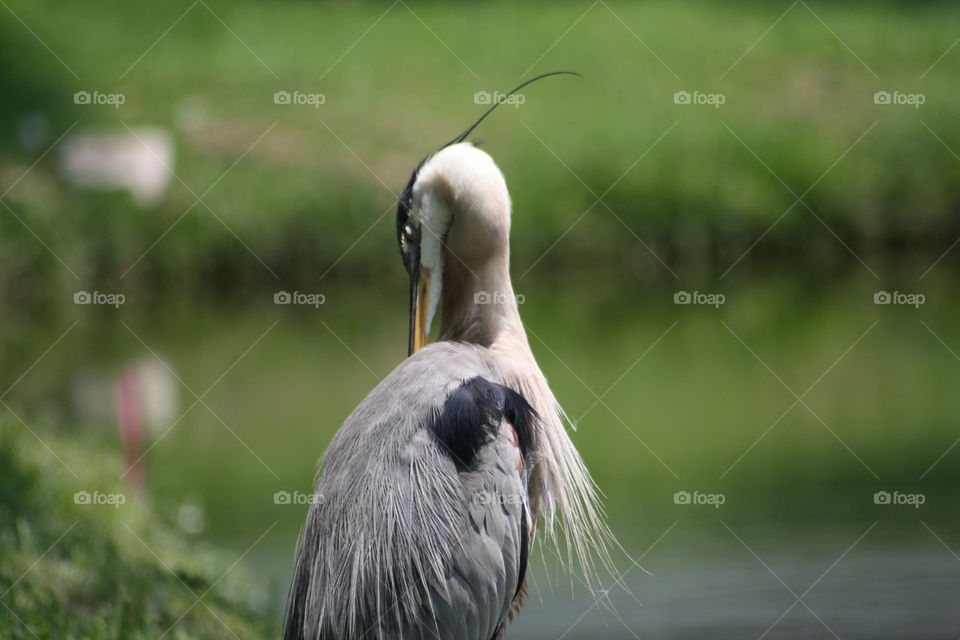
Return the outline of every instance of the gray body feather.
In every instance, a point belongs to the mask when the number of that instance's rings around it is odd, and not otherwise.
[[[477,452],[469,469],[461,470],[427,426],[439,415],[448,396],[467,380],[478,377],[504,385],[500,355],[477,345],[442,342],[429,345],[400,364],[364,400],[346,420],[323,456],[315,496],[302,537],[287,606],[285,640],[407,639],[490,640],[502,631],[521,582],[530,522],[526,472],[512,427],[505,422],[491,426],[491,435]]]

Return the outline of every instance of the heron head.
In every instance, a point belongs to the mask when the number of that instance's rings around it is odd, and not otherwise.
[[[464,142],[474,129],[500,104],[524,87],[540,79],[555,75],[580,75],[571,72],[559,71],[539,75],[523,83],[504,95],[463,132],[417,166],[400,196],[397,211],[397,231],[401,254],[410,278],[410,318],[409,351],[411,355],[425,345],[441,294],[445,261],[450,257],[475,275],[492,258],[508,252],[510,201],[503,176],[490,156],[472,144]]]
[[[493,259],[507,253],[510,222],[510,201],[504,177],[489,155],[470,143],[455,143],[444,148],[421,163],[414,172],[402,194],[398,205],[397,228],[401,254],[411,281],[410,333],[409,346],[411,354],[424,346],[442,293],[445,267],[451,264],[469,273],[481,273]]]

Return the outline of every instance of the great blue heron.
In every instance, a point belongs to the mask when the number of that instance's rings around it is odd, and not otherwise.
[[[566,557],[575,557],[584,573],[591,573],[595,557],[609,563],[606,544],[610,535],[602,519],[593,483],[565,428],[566,418],[535,361],[518,310],[509,273],[510,199],[503,175],[488,154],[464,140],[496,104],[473,125],[418,166],[399,199],[397,221],[400,250],[411,281],[409,357],[376,386],[348,418],[326,450],[301,541],[286,610],[284,640],[385,639],[489,640],[499,638],[524,599],[527,556],[540,517],[553,544],[563,537]],[[439,302],[441,325],[439,342],[425,344]]]

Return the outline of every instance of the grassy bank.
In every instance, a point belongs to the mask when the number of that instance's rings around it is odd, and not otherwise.
[[[2,84],[9,88],[0,165],[9,210],[0,215],[0,273],[5,286],[28,300],[83,287],[128,290],[168,288],[242,289],[257,286],[310,283],[321,277],[372,277],[396,266],[391,225],[393,195],[422,156],[457,132],[481,110],[474,92],[502,90],[533,73],[558,68],[577,69],[585,79],[555,79],[527,91],[522,106],[506,108],[478,132],[504,169],[515,200],[514,247],[527,269],[562,235],[563,241],[534,268],[600,264],[640,275],[672,277],[637,240],[638,236],[675,271],[725,270],[769,229],[744,262],[808,257],[813,247],[821,267],[856,262],[835,235],[875,266],[906,250],[937,258],[957,237],[957,161],[948,148],[960,149],[960,125],[951,110],[960,54],[951,48],[959,9],[945,5],[864,4],[785,4],[557,3],[529,4],[484,3],[452,11],[440,4],[207,3],[134,8],[112,1],[72,6],[17,1],[10,6],[60,58],[63,65],[10,15],[0,16]],[[176,144],[175,179],[162,202],[142,210],[124,193],[97,194],[66,185],[57,173],[57,148],[18,181],[39,156],[76,121],[76,128],[156,125],[171,130]],[[73,104],[79,90],[123,94],[121,107]],[[923,94],[921,107],[874,104],[876,91]],[[320,107],[274,103],[277,90],[325,95]],[[46,134],[33,150],[22,145],[24,117],[45,121]],[[678,92],[724,95],[721,106],[674,104]]]
[[[21,424],[8,420],[0,425],[0,467],[4,470],[0,491],[0,577],[0,636],[12,639],[31,638],[154,639],[162,636],[170,638],[264,638],[265,624],[258,611],[263,602],[234,555],[220,552],[191,540],[171,522],[116,479],[121,461],[88,438],[63,437],[41,430],[42,443]]]

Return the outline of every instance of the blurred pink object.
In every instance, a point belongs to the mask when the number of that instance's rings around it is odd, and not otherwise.
[[[145,479],[145,470],[144,451],[145,433],[140,392],[140,384],[135,367],[128,367],[122,371],[118,380],[116,398],[118,427],[123,448],[125,473],[128,482],[138,490],[143,490]]]
[[[124,457],[124,476],[132,486],[142,490],[145,486],[147,466],[146,454],[148,441],[151,435],[166,431],[172,425],[177,407],[177,397],[173,374],[166,364],[154,359],[134,361],[123,368],[116,380],[115,395],[117,424]]]

